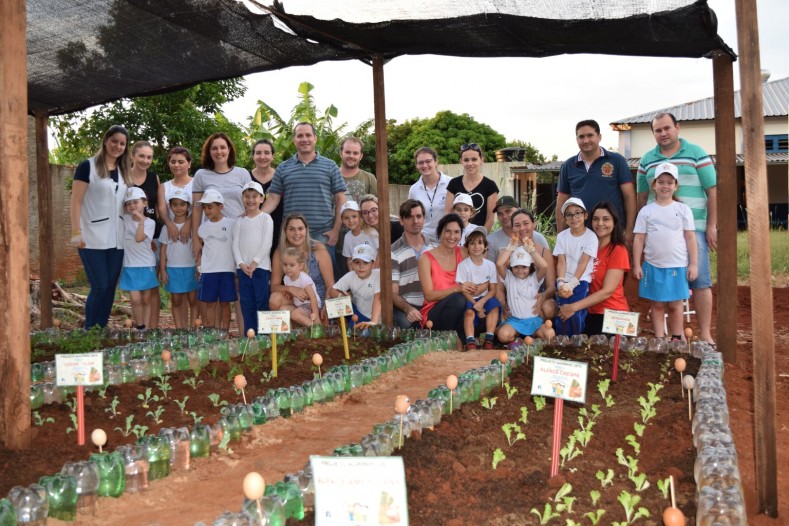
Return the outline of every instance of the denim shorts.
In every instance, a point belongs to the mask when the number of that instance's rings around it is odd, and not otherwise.
[[[690,289],[704,289],[712,287],[711,275],[709,257],[709,250],[706,239],[706,232],[696,231],[697,248],[698,272],[697,278],[689,283]]]

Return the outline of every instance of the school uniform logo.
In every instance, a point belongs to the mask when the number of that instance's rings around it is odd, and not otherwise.
[[[612,163],[608,162],[607,162],[603,164],[601,168],[601,172],[604,177],[609,177],[613,176],[614,172],[614,167]]]

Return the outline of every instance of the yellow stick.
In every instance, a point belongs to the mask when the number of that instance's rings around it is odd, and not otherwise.
[[[272,333],[272,373],[273,377],[277,376],[277,333]]]
[[[348,360],[350,359],[348,341],[346,328],[345,317],[340,315],[339,321],[340,319],[341,332],[343,340],[344,349],[345,355],[345,359]]]

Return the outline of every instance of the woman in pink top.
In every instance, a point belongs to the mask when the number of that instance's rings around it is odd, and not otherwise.
[[[468,287],[467,293],[472,295],[475,291],[473,283],[456,284],[456,273],[458,265],[467,255],[466,249],[459,246],[463,228],[461,218],[456,214],[452,213],[444,216],[439,222],[437,228],[438,246],[426,252],[419,258],[418,267],[419,278],[425,298],[425,302],[421,310],[423,327],[429,319],[433,324],[433,330],[456,330],[462,342],[466,336],[463,325],[466,302],[463,287]]]

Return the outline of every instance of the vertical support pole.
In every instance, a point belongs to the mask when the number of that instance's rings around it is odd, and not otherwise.
[[[0,311],[0,443],[11,449],[29,448],[31,419],[29,395],[30,382],[28,223],[28,158],[26,46],[26,0],[3,0],[0,4],[0,92],[2,96],[0,107],[0,194],[2,198],[0,205],[0,296],[6,303]]]
[[[36,154],[38,206],[39,232],[39,262],[40,292],[40,329],[51,328],[53,324],[52,303],[52,287],[54,262],[52,241],[54,237],[54,233],[52,213],[52,181],[50,169],[47,131],[48,117],[47,112],[35,112]]]
[[[717,190],[718,263],[717,268],[717,345],[726,363],[735,363],[737,318],[737,206],[737,187],[733,74],[733,59],[728,53],[718,52],[713,56],[713,67],[714,89]]]
[[[748,200],[748,231],[751,286],[751,310],[753,342],[754,432],[757,504],[757,512],[774,518],[778,515],[775,416],[775,376],[773,299],[771,284],[771,264],[766,163],[758,22],[756,0],[735,0],[736,12],[742,104],[741,110],[744,147],[745,183]]]
[[[382,309],[382,323],[390,328],[393,324],[393,309],[391,277],[392,273],[391,256],[391,242],[388,173],[388,158],[385,101],[384,68],[384,58],[376,55],[373,59],[373,83],[376,154],[376,172],[379,202],[379,254],[381,285],[380,297]]]

